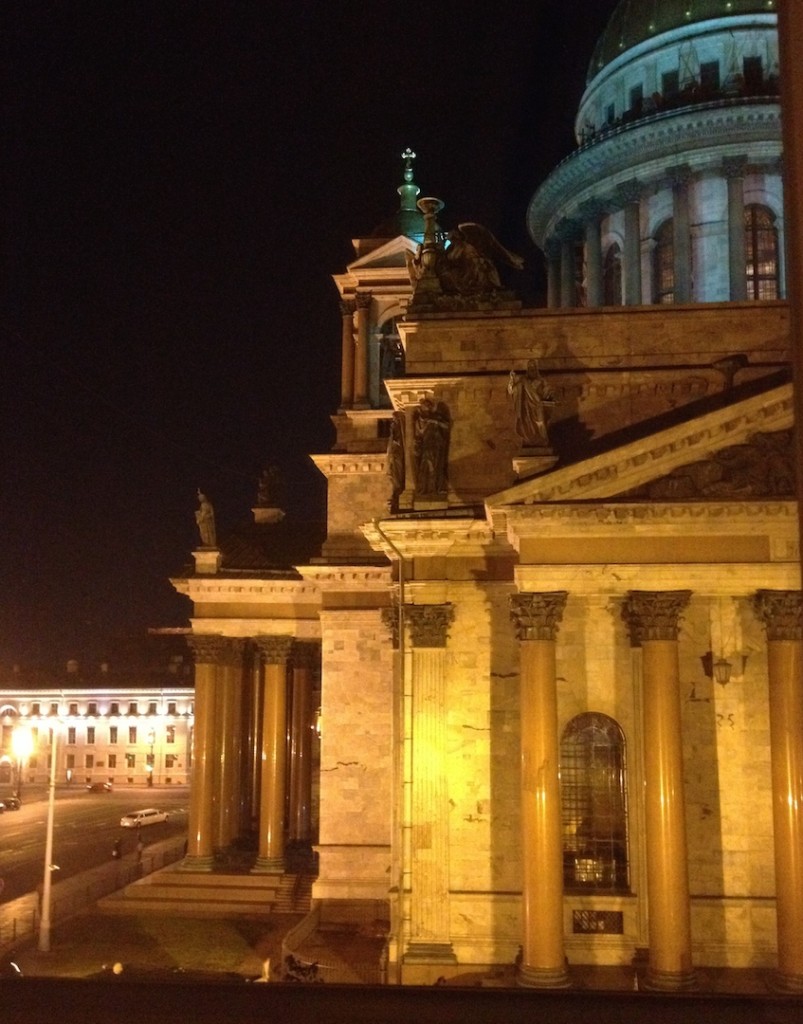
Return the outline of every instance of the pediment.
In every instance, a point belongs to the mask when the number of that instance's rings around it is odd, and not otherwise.
[[[625,497],[629,500],[691,500],[705,498],[755,496],[755,481],[750,491],[749,466],[757,467],[759,457],[748,458],[741,446],[766,446],[765,458],[773,461],[775,474],[768,486],[774,490],[784,489],[783,431],[790,431],[793,425],[793,396],[791,383],[760,393],[589,458],[550,471],[519,483],[486,499],[487,507],[541,503],[602,500]],[[722,471],[703,466],[710,460]]]
[[[417,244],[412,238],[401,235],[388,241],[348,264],[347,271],[353,275],[362,274],[367,270],[394,267],[406,267],[406,253],[414,254],[417,248]]]

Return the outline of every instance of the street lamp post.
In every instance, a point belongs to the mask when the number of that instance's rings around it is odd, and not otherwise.
[[[42,895],[42,901],[38,942],[38,950],[42,952],[50,952],[51,924],[51,891],[53,864],[53,842],[55,799],[55,790],[57,766],[57,729],[55,725],[51,731],[51,750],[45,856]]]
[[[146,737],[150,748],[147,757],[146,771],[147,773],[147,786],[153,787],[154,758],[155,730],[151,726]]]

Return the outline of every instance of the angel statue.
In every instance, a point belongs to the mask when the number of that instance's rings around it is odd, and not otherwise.
[[[519,270],[524,268],[524,260],[504,247],[487,228],[477,223],[465,222],[447,234],[448,245],[442,253],[437,265],[437,274],[444,292],[463,295],[486,295],[503,289],[495,263],[499,262]]]
[[[521,373],[511,370],[507,390],[513,401],[516,417],[516,430],[525,447],[548,447],[549,441],[547,430],[549,415],[556,402],[554,394],[545,379],[540,375],[537,359],[529,359],[525,373]]]

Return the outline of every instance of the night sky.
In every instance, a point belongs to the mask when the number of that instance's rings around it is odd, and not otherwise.
[[[573,147],[573,121],[594,44],[616,0],[500,0],[494,3],[371,0],[360,5],[329,0],[265,0],[261,3],[23,0],[0,15],[5,86],[3,104],[4,188],[0,522],[0,669],[103,657],[113,639],[152,627],[186,625],[189,606],[168,584],[196,547],[196,488],[205,489],[215,506],[220,531],[249,516],[260,468],[275,462],[287,479],[289,513],[299,519],[323,517],[325,489],[307,454],[330,451],[339,392],[340,316],[332,277],[353,257],[350,239],[369,232],[397,209],[404,148],[416,150],[416,183],[445,202],[441,225],[477,220],[528,261],[520,292],[532,300],[543,294],[543,262],[524,231],[525,208],[535,187]]]

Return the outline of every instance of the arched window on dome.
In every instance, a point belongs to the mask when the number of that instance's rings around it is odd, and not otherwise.
[[[778,277],[778,232],[773,212],[768,207],[758,204],[748,204],[744,210],[747,297],[751,300],[765,300],[779,298]]]
[[[623,304],[622,278],[622,256],[621,249],[618,243],[612,243],[605,252],[603,259],[603,306],[614,306]]]
[[[560,747],[560,771],[564,880],[566,889],[620,892],[629,890],[627,839],[627,805],[624,734],[616,721],[604,714],[592,712],[577,716],[569,722],[564,731]]]
[[[652,256],[653,280],[653,302],[661,304],[674,302],[675,279],[674,256],[674,226],[672,218],[668,218],[656,230],[654,238],[655,244]]]

